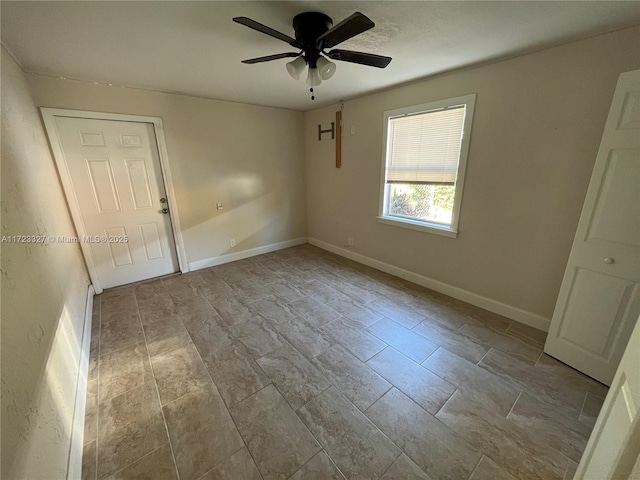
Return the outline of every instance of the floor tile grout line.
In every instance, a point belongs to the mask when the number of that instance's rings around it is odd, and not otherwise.
[[[439,350],[442,349],[446,350],[446,348],[436,344],[438,348],[437,348],[424,360],[419,364],[428,370],[431,371],[430,369],[423,364],[426,362]],[[436,373],[434,372],[433,372],[431,373]]]
[[[511,407],[509,411],[505,416],[504,418],[509,420],[509,416],[513,411],[517,403],[521,397],[523,393],[523,391],[521,390],[518,395]]]
[[[320,444],[318,441],[318,445],[320,446],[320,451],[313,455],[307,460],[296,470],[290,475],[286,479],[291,479],[294,475],[300,471],[315,458],[319,455],[324,452],[330,458],[328,454],[326,453],[324,449]],[[317,442],[317,440],[314,435],[313,439]]]
[[[374,355],[362,363],[366,364],[370,368],[375,371],[373,368],[374,367],[369,366],[368,363],[370,361],[374,358],[386,351],[386,350],[390,348],[393,349],[393,347],[392,346],[387,344],[386,347],[385,347]],[[378,375],[382,376],[382,375],[378,373]]]
[[[541,395],[541,391],[536,387],[526,384],[527,385],[516,384],[511,382],[507,380],[504,380],[502,376],[489,370],[483,365],[477,365],[481,368],[487,372],[494,375],[507,384],[517,390],[521,392],[534,397],[542,403],[551,407],[557,407],[557,401],[551,397],[545,397]],[[569,409],[579,413],[577,408],[575,408],[568,404],[562,405],[568,409]],[[534,367],[528,364],[526,365],[532,368]],[[510,377],[512,376],[507,374],[506,375]]]
[[[391,468],[398,460],[402,455],[404,453],[403,450],[400,449],[400,453],[398,455],[389,465],[385,470],[380,477],[381,478],[383,478]]]
[[[225,406],[230,418],[249,454],[260,475],[264,478],[263,472],[261,471],[259,463],[256,460],[254,455],[248,445],[245,439],[237,425],[236,421],[233,417],[230,410],[232,406]],[[242,400],[233,405],[237,405],[247,399],[254,395],[263,390],[270,385],[274,384],[270,382],[270,383],[252,394],[246,397]]]
[[[482,357],[476,364],[476,365],[480,367],[480,364],[489,353],[494,347],[493,346],[489,346],[491,347],[485,353]]]
[[[481,463],[483,458],[485,458],[485,454],[483,452],[480,457],[480,458],[476,464],[476,465],[473,470],[467,478],[467,480],[471,480],[473,476],[476,472],[478,470],[480,463]]]
[[[281,341],[287,346],[287,345],[308,362],[311,366],[313,368],[332,386],[332,383],[320,369],[319,369],[295,347],[292,343],[288,341],[285,337],[278,333],[281,337]],[[258,365],[265,374],[274,385],[279,392],[279,390],[276,385],[268,374],[261,368],[259,364]],[[266,354],[258,358],[262,358],[268,355],[277,349],[273,350],[273,351]],[[312,398],[314,398],[322,393],[330,387],[328,387],[317,395]],[[280,392],[283,397],[286,401],[286,397]],[[297,409],[295,409],[290,405],[295,412]],[[257,365],[257,359],[253,361],[255,361]],[[308,403],[306,401],[305,405]]]
[[[439,346],[425,358],[422,362],[418,362],[414,360],[401,351],[396,348],[392,345],[388,345],[386,348],[377,353],[374,357],[378,355],[389,348],[390,349],[403,356],[403,357],[417,366],[422,368],[432,373],[434,373],[422,364],[433,354],[440,348]],[[371,358],[363,363],[367,363],[372,357]],[[449,383],[451,382],[446,382]]]
[[[178,469],[176,458],[169,431],[167,422],[165,416],[155,372],[154,370],[153,363],[149,354],[147,337],[144,331],[144,325],[142,322],[142,316],[141,316],[137,297],[134,289],[134,296],[141,326],[142,327],[145,345],[145,349],[147,353],[147,360],[149,363],[158,401],[163,422],[174,466],[178,480],[180,480],[180,473]],[[170,302],[174,303],[172,298]]]
[[[471,334],[461,333],[468,339],[474,343],[483,345],[487,345],[499,351],[504,354],[512,356],[516,356],[518,354],[511,352],[509,352],[499,346],[490,343],[484,342]],[[538,356],[536,362],[532,365],[526,358],[521,356],[522,360],[530,365],[534,367],[536,366],[539,360],[544,353],[542,350]]]
[[[577,420],[580,421],[580,417],[581,417],[584,410],[584,407],[586,403],[589,392],[587,392],[589,391],[585,392],[582,404],[578,413],[578,415]]]
[[[322,446],[322,451],[323,451],[330,461],[342,476],[346,479],[347,477],[342,471],[335,461],[323,447]]]
[[[414,400],[407,396],[411,402],[412,402],[435,420],[442,426],[456,436],[459,437],[480,453],[483,453],[473,446],[465,437],[458,433],[451,427],[435,415],[433,415],[430,413],[423,407],[415,402]],[[454,395],[458,391],[462,392],[461,388],[457,388],[456,390],[439,409],[438,414],[443,407],[449,402]],[[412,457],[407,454],[410,458]]]
[[[136,341],[132,341],[134,342],[121,346],[114,350],[108,351],[104,353],[101,353],[101,356],[105,356],[120,352],[125,349],[130,348],[134,345],[139,344],[144,342],[142,340],[138,340]]]
[[[120,396],[131,392],[132,391],[142,387],[146,385],[148,385],[152,382],[148,381],[150,382],[145,382],[139,385],[137,385],[114,395],[110,397],[105,398],[101,403],[107,402],[112,400],[115,398]]]
[[[189,336],[188,342],[189,343],[176,346],[171,347],[164,350],[159,351],[153,354],[150,354],[150,357],[155,357],[167,354],[175,351],[179,349],[184,348],[189,345],[194,345],[192,340]],[[180,334],[180,335],[184,335],[184,332]],[[186,331],[187,335],[188,337],[188,331],[187,333]],[[174,338],[176,337],[172,337],[170,338]]]
[[[453,395],[459,388],[458,386],[452,383],[448,380],[442,377],[429,369],[425,366],[412,360],[401,352],[396,349],[392,346],[389,346],[382,351],[388,348],[395,351],[399,354],[403,356],[414,363],[419,367],[436,376],[441,380],[452,387],[453,387],[454,391],[452,392],[438,409],[436,413],[432,414],[426,410],[426,408],[419,404],[417,400],[413,398],[413,396],[407,392],[405,392],[403,388],[394,384],[391,380],[385,377],[374,369],[370,367],[373,370],[385,380],[398,390],[417,404],[421,406],[427,412],[434,416],[439,412],[442,407]],[[371,405],[364,410],[365,411],[369,409]],[[383,395],[376,400],[376,401],[383,397],[384,393]],[[381,350],[378,354],[382,353]],[[387,391],[385,394],[389,392]]]
[[[437,411],[433,414],[431,415],[435,418],[437,418],[438,413],[442,410],[446,403],[459,391],[463,394],[462,389],[461,391],[460,387],[454,385],[455,389],[444,402],[440,406]],[[414,401],[415,403],[420,406],[415,400]]]
[[[329,331],[324,331],[329,335],[335,338],[336,343],[340,344],[344,348],[361,361],[361,362],[366,364],[369,360],[376,356],[388,347],[391,346],[383,340],[369,332],[366,331],[366,327],[362,330],[351,327],[347,324],[342,325],[346,325],[347,329],[355,330],[366,335],[371,335],[375,341],[376,339],[385,345],[385,346],[364,360],[359,357],[351,348],[340,341],[340,337],[336,334]],[[325,330],[325,328],[328,324],[318,327],[322,330]],[[351,320],[347,317],[343,317],[349,320]],[[334,321],[340,320],[339,318]],[[344,339],[343,342],[347,343]]]
[[[124,466],[113,472],[107,477],[105,478],[110,479],[116,474],[119,473],[138,462],[148,457],[159,450],[168,445],[169,445],[169,441],[167,441],[167,443],[162,444],[162,445],[155,449],[147,453],[140,457],[135,459],[129,463]]]
[[[409,453],[404,450],[389,437],[365,412],[367,411],[383,397],[381,397],[378,399],[364,411],[360,411],[356,406],[352,404],[366,419],[370,423],[393,445],[397,447],[400,452],[405,454],[411,461],[415,463],[419,466]],[[416,404],[416,406],[426,413],[426,414],[431,416],[442,425],[453,433],[455,433],[452,429],[439,419],[425,410],[423,407],[416,403],[413,399],[409,398],[410,401]],[[394,388],[404,395],[405,394],[395,387],[390,388],[385,394],[385,395]],[[345,395],[345,399],[350,403],[349,399]],[[423,469],[419,467],[421,470]]]
[[[385,432],[376,425],[364,412],[368,409],[393,388],[393,386],[373,403],[363,411],[358,408],[348,397],[341,392],[339,388],[332,384],[332,385],[319,394],[308,402],[306,403],[308,404],[320,395],[328,390],[333,386],[343,398],[364,417],[364,419],[368,422],[392,444],[402,453],[404,452],[400,447],[387,436]],[[323,450],[325,449],[322,444],[313,433],[302,419],[300,417],[299,410],[293,411]],[[325,452],[334,464],[338,466],[328,452]],[[341,473],[343,472],[338,468]],[[346,479],[346,475],[344,475]]]
[[[533,366],[534,368],[537,367],[538,364],[540,360],[543,356],[544,355],[544,351],[545,350],[541,351],[536,361]]]
[[[328,379],[326,379],[326,376],[312,364],[312,366],[318,370],[321,375],[328,381],[329,385],[326,389],[322,392],[315,396],[298,409],[294,410],[292,409],[298,418],[302,421],[302,419],[300,419],[299,410],[305,407],[309,403],[323,393],[328,390],[332,387],[336,388],[337,391],[359,412],[365,417],[367,421],[368,421],[390,442],[394,445],[402,452],[402,451],[394,442],[389,439],[387,435],[374,424],[369,418],[342,393],[339,388],[335,385]],[[284,339],[289,345],[301,355],[310,363],[311,363],[298,349],[285,339]],[[323,449],[322,445],[315,436],[306,425],[302,422],[305,427],[316,441],[321,447]],[[382,395],[371,404],[365,411],[393,388],[393,384],[383,395]],[[335,463],[329,454],[325,452],[334,464]],[[273,384],[277,391],[280,393],[275,384]],[[284,399],[286,402],[286,398],[281,394]]]
[[[564,470],[564,474],[563,479],[565,478],[568,471],[571,467],[571,463],[576,463],[578,466],[579,462],[572,459],[562,452],[561,454],[566,460],[566,466]],[[633,480],[630,476],[628,480]]]
[[[430,342],[436,344],[433,341],[414,330],[414,329],[425,321],[418,322],[417,324],[410,328],[390,318],[383,315],[380,319],[370,325],[365,327],[368,331],[372,327],[385,320],[391,322],[401,329],[405,329],[409,332],[413,333]],[[370,332],[374,335],[377,336],[374,332]],[[380,338],[382,337],[377,337]]]
[[[461,334],[467,340],[478,346],[486,346],[493,347],[493,346],[473,337],[468,336],[459,332],[459,329],[463,327],[467,324],[465,323],[458,329],[449,332],[457,337]],[[431,338],[415,330],[418,326],[425,322],[424,321],[419,323],[409,330],[431,342],[441,348],[446,348],[437,343]],[[446,328],[439,325],[434,325],[434,328]]]
[[[324,389],[319,393],[315,395],[302,405],[293,411],[296,412],[296,413],[305,407],[319,396],[321,395],[332,387],[337,388],[334,384],[327,380],[329,386]]]
[[[356,406],[356,407],[360,412],[364,414],[367,410],[383,397],[390,391],[394,388],[395,388],[400,391],[402,391],[390,382],[386,382],[389,383],[390,387],[381,395],[377,397],[374,401],[363,410]],[[380,376],[385,380],[384,377]]]
[[[207,474],[213,472],[217,467],[221,465],[224,461],[215,465],[215,466],[208,470],[198,477],[195,478],[195,480],[200,480],[204,478]],[[243,446],[238,449],[231,454],[225,461],[228,460],[243,449],[248,449],[244,443],[244,438],[243,440]],[[260,476],[262,477],[262,476],[259,471]]]
[[[244,399],[232,405],[227,405],[222,395],[220,395],[219,390],[204,361],[200,353],[196,347],[195,349],[199,359],[205,367],[205,370],[211,382],[216,389],[225,408],[229,417],[240,437],[244,446],[249,454],[261,477],[263,477],[262,473],[256,461],[254,456],[249,448],[245,439],[242,435],[239,429],[235,420],[231,414],[230,409],[233,405],[237,405],[239,403],[244,400]],[[187,329],[187,332],[193,344],[193,339]],[[264,388],[273,382],[270,382],[269,384],[254,393],[256,393]],[[222,461],[217,464],[213,466],[212,469],[219,465]],[[247,396],[249,397],[245,397],[245,399],[250,397],[251,395]],[[255,364],[260,368],[260,365]],[[230,458],[233,454],[229,456]],[[204,299],[209,301],[206,298]],[[176,466],[177,469],[177,463]],[[195,343],[194,346],[195,348]]]

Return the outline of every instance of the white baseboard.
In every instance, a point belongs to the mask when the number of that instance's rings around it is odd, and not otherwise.
[[[308,237],[308,243],[328,251],[412,282],[430,289],[511,319],[532,327],[548,332],[550,324],[550,319],[528,311],[497,301],[425,276],[354,252],[311,237]]]
[[[279,250],[307,243],[307,237],[301,237],[299,238],[285,241],[266,245],[259,247],[210,258],[196,261],[188,263],[191,271],[197,270],[223,264]]]
[[[67,480],[75,480],[81,478],[82,474],[82,456],[83,452],[85,419],[87,384],[88,386],[89,362],[92,323],[93,301],[95,291],[93,285],[88,286],[84,323],[76,393],[73,421],[71,435],[71,440],[67,474]]]

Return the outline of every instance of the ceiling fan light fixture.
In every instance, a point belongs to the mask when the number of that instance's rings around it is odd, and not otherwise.
[[[299,80],[301,75],[304,70],[306,66],[306,60],[302,55],[291,61],[286,64],[286,68],[290,76],[296,80]]]
[[[322,56],[320,56],[317,61],[317,68],[322,79],[323,80],[327,80],[331,78],[335,74],[336,68],[336,64],[333,62]]]
[[[356,12],[334,25],[332,19],[323,13],[310,11],[297,14],[293,19],[293,28],[295,32],[295,38],[273,29],[247,17],[234,17],[233,21],[286,43],[297,50],[243,60],[243,64],[254,64],[279,60],[285,58],[295,58],[285,65],[289,75],[296,80],[300,79],[304,70],[308,66],[306,82],[310,87],[311,100],[314,100],[314,87],[333,77],[337,66],[330,60],[336,60],[380,68],[384,68],[391,62],[392,58],[369,53],[338,49],[334,47],[374,27],[374,22],[361,12]]]
[[[318,68],[309,68],[307,77],[306,82],[309,86],[314,87],[319,85],[322,83],[322,79]]]

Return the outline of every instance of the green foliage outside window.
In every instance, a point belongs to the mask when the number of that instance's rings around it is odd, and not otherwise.
[[[454,200],[455,190],[454,185],[430,184],[390,184],[389,214],[429,221],[433,221],[441,223],[450,223]]]

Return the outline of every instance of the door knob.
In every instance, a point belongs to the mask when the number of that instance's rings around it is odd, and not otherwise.
[[[604,257],[604,263],[609,264],[613,264],[615,260],[614,259],[610,257],[606,257],[605,259]]]
[[[164,208],[159,211],[163,214],[168,214],[169,212],[168,208]]]

